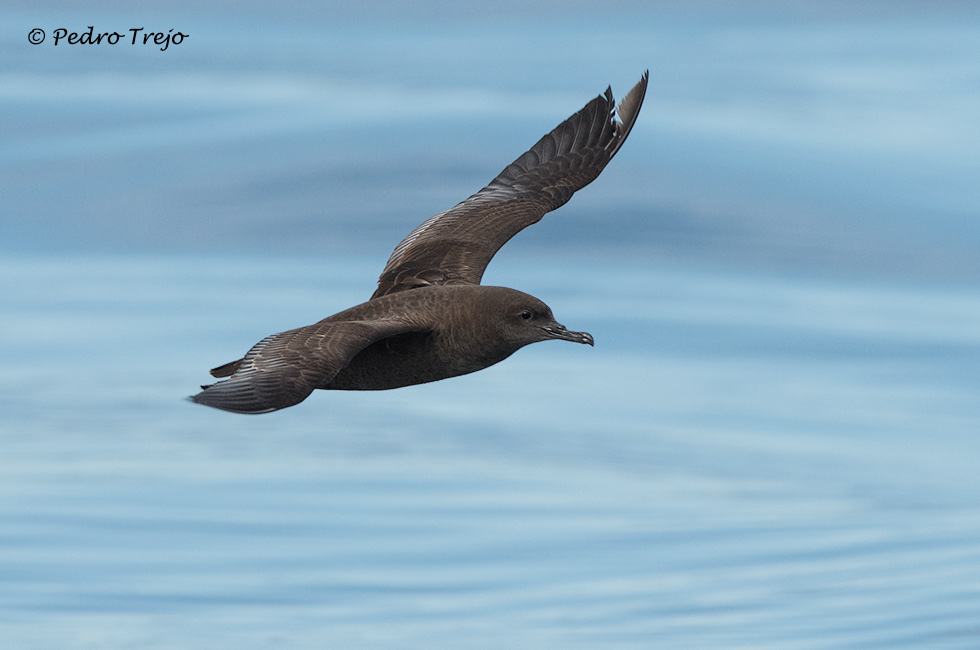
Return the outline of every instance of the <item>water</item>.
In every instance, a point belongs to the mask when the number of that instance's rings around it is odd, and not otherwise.
[[[975,291],[780,280],[645,267],[497,269],[496,279],[543,295],[566,323],[593,331],[597,347],[540,344],[481,374],[426,386],[380,393],[317,393],[301,407],[264,417],[239,417],[183,402],[211,366],[232,357],[266,332],[301,324],[355,301],[347,288],[327,288],[314,274],[338,278],[370,272],[366,264],[300,260],[167,257],[21,258],[4,261],[3,403],[0,499],[0,639],[17,648],[466,647],[517,647],[971,648],[980,643],[980,518],[977,421],[980,298]],[[563,272],[586,279],[572,289],[561,282]],[[628,288],[641,271],[644,288]]]
[[[614,3],[600,16],[586,3],[498,3],[495,14],[455,3],[237,4],[233,18],[219,8],[177,0],[136,15],[107,3],[9,10],[0,62],[0,647],[22,649],[511,648],[979,648],[980,644],[980,257],[980,157],[980,17],[972,6],[953,2],[840,4]],[[618,96],[650,69],[650,93],[630,140],[598,181],[499,252],[484,280],[528,291],[549,303],[562,323],[594,334],[596,348],[544,342],[476,375],[387,393],[317,393],[297,408],[256,418],[223,414],[186,402],[209,368],[236,358],[266,334],[315,321],[367,298],[392,247],[418,223],[476,190],[547,130],[610,83]],[[191,38],[170,50],[29,45],[30,29],[179,28]]]

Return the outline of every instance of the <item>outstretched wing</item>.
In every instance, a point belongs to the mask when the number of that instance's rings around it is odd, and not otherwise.
[[[189,398],[195,402],[223,410],[241,413],[265,413],[298,404],[311,394],[314,389],[327,383],[359,352],[372,343],[390,336],[416,330],[416,326],[397,320],[333,321],[326,320],[309,326],[284,332],[267,337],[254,346],[243,359],[211,370],[215,377],[231,376],[227,379],[203,388],[202,392]]]
[[[395,248],[379,279],[378,287],[371,298],[427,285],[458,284],[479,284],[486,266],[497,251],[520,230],[538,221],[547,213],[566,203],[574,193],[594,180],[623,144],[635,122],[645,94],[648,76],[646,71],[639,82],[625,97],[617,108],[610,88],[561,124],[505,169],[486,187],[451,209],[431,217],[418,227]]]

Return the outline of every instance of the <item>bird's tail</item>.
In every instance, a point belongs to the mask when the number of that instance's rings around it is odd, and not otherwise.
[[[218,378],[229,377],[235,373],[239,368],[244,360],[245,359],[239,359],[234,361],[212,369],[209,371],[212,376]]]

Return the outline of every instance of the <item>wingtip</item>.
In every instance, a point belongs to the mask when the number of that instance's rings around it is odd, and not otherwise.
[[[617,107],[616,113],[620,120],[626,125],[630,125],[635,121],[644,100],[649,78],[649,70],[645,70],[641,76],[640,80],[632,87],[620,101]]]
[[[233,378],[202,387],[202,391],[186,398],[194,403],[229,412],[247,414],[258,414],[267,413],[292,406],[302,401],[313,392],[312,386],[305,386],[299,390],[288,390],[274,377],[263,378],[253,373],[237,374]]]
[[[644,100],[649,78],[649,70],[645,70],[640,79],[626,94],[620,101],[615,110],[615,117],[619,119],[620,131],[615,141],[615,145],[610,154],[610,158],[616,154],[628,136],[634,125],[638,116]]]

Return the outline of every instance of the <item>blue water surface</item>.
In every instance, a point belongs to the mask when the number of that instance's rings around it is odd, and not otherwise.
[[[299,408],[263,417],[240,417],[183,402],[211,366],[229,359],[267,332],[298,325],[352,302],[350,292],[321,281],[369,272],[364,264],[275,259],[173,257],[21,258],[4,262],[1,275],[10,307],[4,325],[0,559],[0,634],[16,647],[324,647],[533,647],[645,647],[662,642],[674,647],[976,647],[980,596],[980,441],[977,436],[980,295],[975,292],[832,284],[630,267],[501,268],[497,275],[547,298],[564,321],[595,333],[596,349],[554,344],[533,346],[494,369],[450,382],[380,393],[317,393]]]
[[[7,13],[0,55],[0,647],[21,649],[510,648],[980,648],[980,231],[980,122],[980,19],[970,4],[857,2],[792,8],[775,3],[613,3],[600,12],[588,2],[505,2],[494,11],[452,3],[234,5],[168,2],[142,13],[110,3],[53,3]],[[373,393],[318,392],[297,408],[254,418],[213,411],[185,401],[215,366],[235,359],[265,335],[310,323],[368,298],[389,252],[417,223],[477,190],[534,141],[610,83],[620,97],[647,67],[652,71],[647,103],[628,142],[596,183],[504,247],[484,281],[522,289],[547,301],[563,324],[595,335],[596,348],[552,342],[531,346],[487,371],[435,384]],[[166,52],[136,47],[29,45],[30,29],[179,28],[192,36]]]

